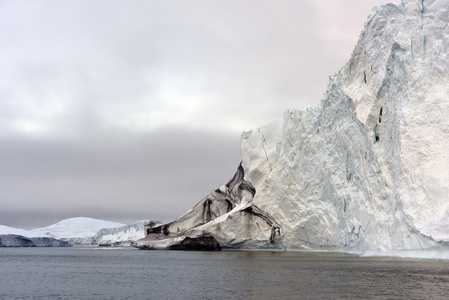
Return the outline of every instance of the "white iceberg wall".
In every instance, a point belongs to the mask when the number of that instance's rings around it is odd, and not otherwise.
[[[321,108],[311,109],[302,112],[293,110],[286,112],[284,119],[285,123],[281,151],[276,168],[270,175],[262,188],[257,191],[253,201],[255,205],[271,213],[282,227],[283,244],[289,249],[332,248],[400,248],[430,246],[418,235],[411,234],[398,207],[398,203],[388,193],[388,182],[381,169],[373,148],[373,144],[363,124],[357,119],[352,101],[343,94],[339,85],[335,82]]]
[[[446,213],[449,207],[449,177],[447,143],[449,128],[447,113],[449,109],[448,67],[449,17],[448,9],[449,1],[404,1],[397,9],[390,5],[386,7],[368,21],[365,37],[360,45],[367,45],[356,50],[357,55],[353,56],[349,64],[357,64],[354,58],[363,57],[365,67],[376,63],[385,51],[386,68],[377,74],[367,71],[369,84],[372,80],[373,92],[370,96],[372,104],[368,118],[365,123],[368,131],[373,135],[376,130],[381,141],[374,148],[379,158],[389,167],[382,170],[388,176],[392,186],[392,194],[402,203],[404,212],[411,217],[410,221],[422,232],[438,239],[442,239],[442,233],[431,232],[429,222],[447,224]],[[345,91],[352,99],[360,99],[361,95],[355,91],[363,89],[364,85],[360,79],[349,74],[347,64],[341,73]],[[375,47],[374,41],[385,41],[383,51]],[[377,120],[382,106],[382,124]],[[449,240],[449,234],[446,230],[445,240]],[[387,24],[382,28],[381,23]]]
[[[350,61],[339,73],[332,77],[324,100],[319,108],[287,112],[284,117],[283,142],[278,164],[263,189],[256,192],[254,203],[273,214],[284,229],[284,243],[292,248],[329,247],[375,249],[416,249],[429,247],[435,244],[417,231],[440,240],[448,237],[448,197],[449,177],[447,143],[449,131],[447,115],[449,90],[447,70],[448,62],[445,46],[448,40],[448,1],[441,1],[436,12],[427,7],[421,13],[420,1],[405,1],[401,6],[391,4],[378,8],[368,20]],[[413,39],[421,42],[412,49]],[[248,156],[243,146],[242,154]]]
[[[145,237],[145,224],[149,221],[138,221],[131,225],[122,226],[113,228],[109,228],[101,229],[92,239],[91,244],[100,245],[128,244],[134,241]]]
[[[26,237],[21,235],[11,234],[0,234],[0,247],[69,247],[73,246],[69,242],[48,237]]]
[[[270,121],[256,129],[251,131],[243,132],[241,139],[241,149],[242,165],[245,171],[245,180],[250,181],[256,190],[258,190],[263,186],[268,176],[273,170],[276,167],[279,155],[282,138],[282,133],[283,119],[279,118]]]

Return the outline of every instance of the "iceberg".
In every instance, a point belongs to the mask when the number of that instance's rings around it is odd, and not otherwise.
[[[86,237],[80,237],[62,238],[65,240],[69,241],[74,244],[87,245],[110,246],[128,246],[134,241],[141,238],[145,237],[145,225],[149,221],[138,221],[134,223],[134,224],[108,228],[102,228],[92,236]],[[156,224],[162,224],[157,221],[152,221]]]
[[[8,226],[0,225],[0,247],[68,247],[73,246],[69,242],[47,236],[22,229],[10,227]]]
[[[128,225],[97,219],[82,217],[77,217],[64,220],[49,226],[32,230],[31,231],[0,225],[0,247],[45,247],[54,246],[59,247],[74,244],[82,245],[111,246],[129,246],[131,242],[144,237],[145,235],[145,225],[150,222],[152,224],[162,224],[158,221],[138,221],[133,224]]]
[[[20,235],[8,234],[0,234],[0,247],[70,247],[73,245],[66,241],[61,240],[48,237],[25,237]]]
[[[59,222],[46,227],[32,230],[30,231],[41,236],[48,236],[58,238],[74,238],[88,238],[93,236],[98,233],[101,229],[106,228],[113,228],[118,227],[125,226],[125,224],[113,222],[97,219],[82,217],[76,217],[63,220]]]
[[[236,173],[228,183],[213,191],[187,212],[171,223],[161,225],[153,224],[146,227],[146,238],[135,241],[132,246],[142,249],[196,249],[202,245],[208,250],[233,249],[316,250],[349,251],[369,250],[382,251],[446,249],[449,241],[449,117],[449,0],[404,0],[398,4],[389,4],[376,7],[368,18],[350,59],[339,72],[329,78],[329,84],[320,105],[302,110],[288,109],[281,118],[270,121],[256,129],[243,133],[241,139],[241,163]]]
[[[68,247],[73,246],[68,242],[46,236],[36,233],[22,229],[10,227],[8,226],[0,225],[0,247]]]

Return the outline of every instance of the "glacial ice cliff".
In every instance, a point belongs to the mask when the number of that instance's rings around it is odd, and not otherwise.
[[[138,221],[133,224],[109,228],[103,228],[99,230],[96,234],[92,236],[82,237],[70,237],[64,238],[62,239],[71,242],[69,243],[84,245],[116,246],[129,246],[131,242],[144,237],[146,232],[144,231],[145,225],[148,221]]]
[[[349,61],[338,73],[330,77],[327,90],[319,106],[302,111],[293,109],[286,111],[283,117],[269,122],[256,129],[242,134],[241,145],[242,162],[235,175],[227,184],[212,192],[189,211],[172,223],[150,227],[145,238],[134,242],[134,246],[144,249],[172,248],[215,249],[223,248],[296,250],[307,249],[354,250],[373,249],[382,250],[445,248],[449,242],[449,134],[449,48],[449,0],[404,0],[399,4],[389,4],[377,7],[367,21]]]
[[[73,246],[69,242],[49,237],[26,237],[21,235],[11,234],[0,234],[0,247],[69,247]]]
[[[72,246],[70,243],[65,241],[46,236],[45,235],[22,229],[18,228],[9,227],[9,226],[0,225],[0,247],[68,247]]]

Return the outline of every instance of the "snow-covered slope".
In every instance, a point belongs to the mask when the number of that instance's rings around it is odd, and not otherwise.
[[[58,238],[87,238],[92,237],[96,234],[102,229],[107,228],[113,228],[118,227],[125,226],[125,224],[118,223],[102,220],[90,218],[82,217],[78,217],[74,218],[66,219],[54,224],[47,227],[32,230],[33,233],[42,236],[48,236]]]
[[[331,77],[324,98],[319,106],[302,111],[292,109],[285,112],[283,118],[271,121],[255,130],[243,133],[241,143],[242,163],[234,177],[224,186],[212,192],[184,215],[171,223],[149,228],[147,237],[134,243],[136,247],[152,249],[176,247],[188,239],[190,244],[207,244],[215,250],[215,242],[226,248],[317,249],[345,250],[370,249],[427,249],[444,246],[449,240],[449,84],[449,0],[404,0],[399,4],[390,4],[377,7],[367,21],[349,61],[338,73]]]
[[[10,227],[8,226],[0,225],[0,234],[3,235],[9,235],[7,234],[14,235],[18,235],[26,237],[43,237],[46,235],[38,233],[22,229]]]

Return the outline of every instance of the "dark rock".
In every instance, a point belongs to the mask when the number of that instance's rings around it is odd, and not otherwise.
[[[183,239],[180,243],[176,244],[170,246],[169,249],[174,250],[179,250],[202,251],[220,251],[221,249],[220,245],[216,240],[214,237],[209,236],[205,236],[203,237],[193,238],[187,237]]]

